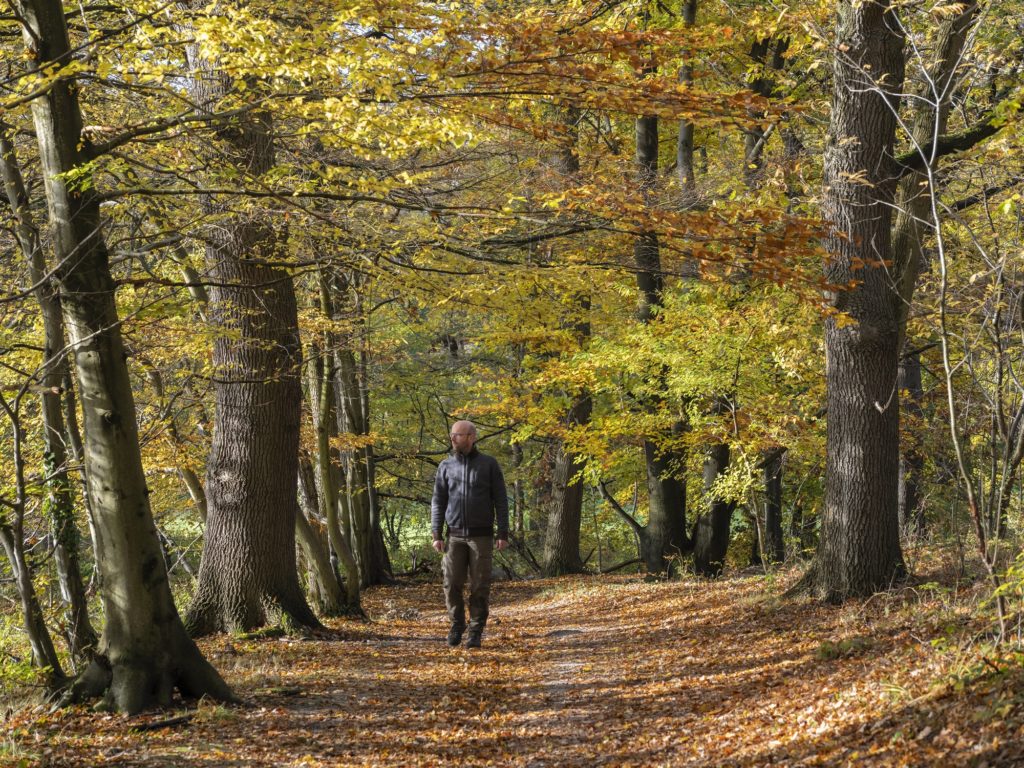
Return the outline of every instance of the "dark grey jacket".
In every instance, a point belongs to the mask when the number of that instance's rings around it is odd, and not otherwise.
[[[443,525],[447,525],[449,534],[459,536],[493,536],[495,519],[497,519],[497,539],[508,539],[508,504],[506,486],[501,468],[494,458],[480,452],[474,447],[466,457],[456,451],[438,465],[431,506],[431,529],[435,540],[442,539]]]

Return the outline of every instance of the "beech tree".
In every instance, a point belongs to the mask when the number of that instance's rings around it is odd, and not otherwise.
[[[85,430],[85,457],[97,561],[102,579],[101,593],[106,621],[95,658],[71,688],[69,699],[81,699],[104,694],[110,706],[131,714],[153,704],[168,705],[175,687],[188,696],[233,699],[232,692],[187,635],[174,604],[152,515],[139,449],[135,408],[118,318],[106,244],[103,238],[98,197],[90,184],[71,185],[76,174],[88,173],[88,142],[84,139],[76,82],[67,70],[72,60],[63,7],[53,0],[32,0],[16,3],[29,60],[36,72],[48,72],[46,87],[31,103],[55,250],[54,278],[58,283],[80,391]]]

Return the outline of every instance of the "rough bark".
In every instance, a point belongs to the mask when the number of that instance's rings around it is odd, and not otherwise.
[[[205,231],[207,268],[214,286],[210,292],[210,320],[220,331],[213,345],[215,415],[206,486],[208,517],[197,590],[186,616],[186,623],[193,636],[220,631],[248,631],[277,622],[292,627],[320,627],[305,598],[297,577],[295,540],[301,388],[301,354],[294,287],[289,272],[273,264],[281,260],[280,238],[263,211],[250,207],[229,208],[226,202],[206,200],[207,211],[217,221]],[[247,113],[220,124],[215,117],[216,105],[231,89],[198,53],[192,50],[193,92],[201,109],[208,112],[217,130],[218,148],[233,172],[256,179],[271,170],[275,164],[272,121],[268,113]]]
[[[69,79],[60,79],[31,104],[58,264],[55,273],[63,301],[63,311],[80,388],[85,430],[85,464],[92,509],[92,524],[106,621],[96,656],[71,689],[69,701],[104,694],[110,706],[131,713],[156,704],[167,705],[176,686],[184,695],[232,699],[232,693],[185,632],[173,602],[150,507],[138,442],[136,415],[115,302],[107,249],[102,234],[98,197],[88,183],[69,190],[65,179],[86,160],[77,90]],[[36,66],[68,63],[71,55],[63,9],[57,0],[17,2],[17,11],[24,25],[26,48]]]
[[[315,470],[308,458],[300,458],[298,486],[300,511],[296,518],[296,538],[307,564],[308,592],[314,605],[322,615],[336,616],[345,614],[345,594],[329,550],[329,545],[314,523],[319,517],[319,503],[314,480]]]
[[[586,464],[582,458],[566,450],[564,445],[559,445],[554,462],[552,474],[552,499],[545,536],[543,559],[543,573],[552,576],[584,572],[584,564],[580,555],[580,535],[584,484],[578,475]],[[576,401],[568,416],[570,425],[577,425],[589,422],[593,404],[589,396],[583,396]]]
[[[844,323],[831,316],[825,326],[827,402],[826,489],[817,554],[804,584],[824,600],[835,601],[888,588],[905,573],[898,532],[899,398],[896,381],[899,349],[899,298],[881,261],[890,259],[892,208],[895,190],[893,154],[896,100],[904,79],[903,36],[891,5],[843,0],[838,3],[831,126],[826,149],[823,210],[833,229],[825,244],[829,255],[825,270],[828,282],[842,287],[833,294],[833,306],[853,321]]]

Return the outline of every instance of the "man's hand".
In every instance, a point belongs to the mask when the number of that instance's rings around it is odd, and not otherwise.
[[[435,550],[439,552],[443,552],[444,548],[444,544],[443,540],[433,540],[433,546]]]
[[[506,539],[502,539],[498,538],[495,543],[496,549],[500,551],[506,549],[508,546],[508,542]]]

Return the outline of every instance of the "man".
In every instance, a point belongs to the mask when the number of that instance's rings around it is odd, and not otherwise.
[[[443,564],[444,595],[451,626],[446,640],[451,647],[459,645],[466,627],[463,591],[468,577],[470,588],[467,648],[479,648],[488,613],[493,548],[506,549],[508,541],[508,500],[503,474],[497,460],[476,449],[477,429],[470,421],[458,421],[451,428],[452,455],[441,462],[436,473],[431,509],[431,523],[434,549],[444,553]],[[446,524],[448,533],[447,548],[443,537],[443,528]],[[495,520],[497,520],[497,539],[493,539]]]

